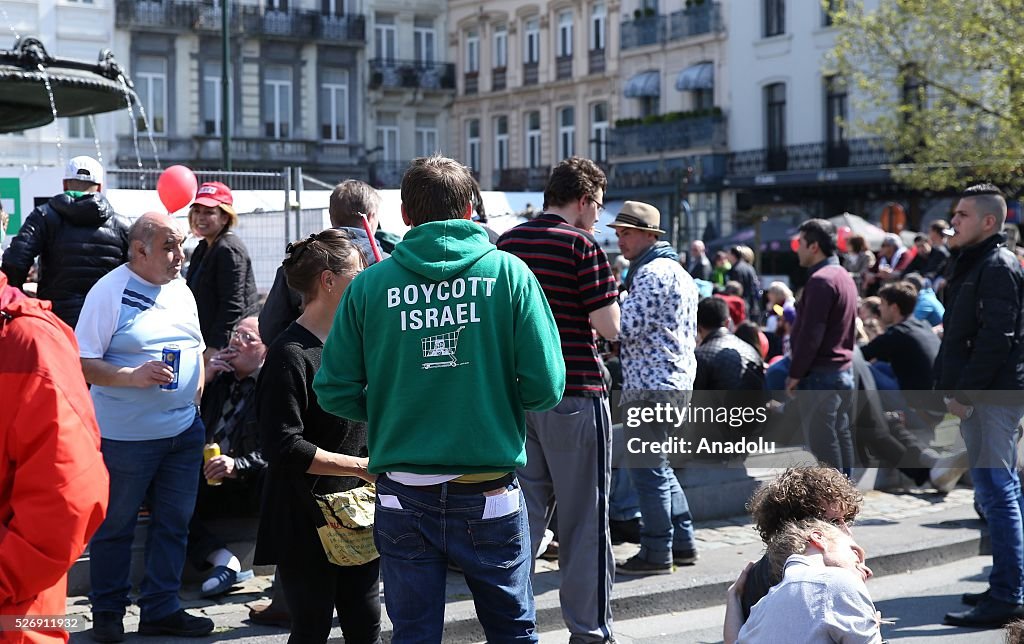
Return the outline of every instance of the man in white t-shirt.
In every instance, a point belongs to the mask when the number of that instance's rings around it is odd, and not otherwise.
[[[129,601],[131,548],[139,508],[145,500],[151,518],[145,558],[146,568],[140,596],[140,633],[201,637],[213,631],[212,619],[190,615],[181,608],[178,596],[186,550],[188,526],[195,503],[205,430],[196,410],[203,382],[203,344],[195,300],[179,273],[183,260],[183,236],[170,216],[149,212],[138,219],[130,230],[129,261],[101,278],[88,293],[76,329],[83,371],[89,383],[102,438],[101,448],[110,476],[110,501],[107,516],[90,544],[90,567],[94,641],[119,642],[124,639],[123,617]],[[162,361],[162,350],[172,344],[180,350],[176,389],[163,389],[174,380],[174,371]]]

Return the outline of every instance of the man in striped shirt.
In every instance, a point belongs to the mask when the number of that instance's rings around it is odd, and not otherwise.
[[[610,598],[615,572],[607,517],[610,480],[611,439],[608,397],[593,329],[610,340],[618,337],[619,323],[616,282],[606,255],[591,234],[602,208],[607,181],[603,171],[591,160],[572,156],[554,168],[545,190],[544,214],[503,234],[497,244],[499,249],[513,253],[528,264],[542,286],[558,326],[567,375],[562,402],[551,411],[527,413],[527,464],[517,473],[527,502],[532,543],[539,545],[550,518],[548,509],[553,499],[559,503],[558,540],[561,577],[560,602],[572,644],[613,640]]]

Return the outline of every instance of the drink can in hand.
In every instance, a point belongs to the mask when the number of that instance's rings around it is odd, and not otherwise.
[[[211,443],[204,446],[203,454],[204,462],[204,466],[214,457],[221,455],[220,445],[216,443]],[[211,479],[207,478],[206,481],[209,486],[218,486],[223,483],[220,479]]]
[[[174,391],[178,389],[179,379],[179,372],[181,350],[176,344],[171,344],[164,347],[162,354],[162,361],[172,368],[173,374],[171,382],[159,386],[161,390],[168,391]]]

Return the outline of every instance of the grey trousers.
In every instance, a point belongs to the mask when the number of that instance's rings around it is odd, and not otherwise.
[[[606,642],[612,639],[612,621],[610,600],[614,578],[614,562],[608,523],[608,507],[611,478],[611,447],[610,412],[607,398],[565,397],[555,408],[546,412],[527,413],[527,464],[517,472],[526,501],[532,542],[537,548],[550,519],[550,510],[557,502],[560,580],[560,601],[565,623],[571,634],[570,643]]]

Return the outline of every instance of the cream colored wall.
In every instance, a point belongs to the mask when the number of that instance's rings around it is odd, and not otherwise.
[[[728,88],[726,84],[726,41],[727,32],[713,33],[625,50],[620,53],[620,77],[622,85],[636,74],[649,70],[661,70],[661,92],[660,113],[690,110],[692,106],[689,92],[681,92],[675,89],[675,82],[679,73],[692,65],[706,61],[715,61],[715,105],[727,111]],[[616,119],[640,116],[640,100],[625,98],[620,91],[617,100],[619,107]],[[666,16],[685,7],[684,0],[670,0],[659,4],[659,11]],[[726,12],[728,0],[722,0],[722,20],[727,19]],[[622,16],[617,14],[616,18],[623,20]]]
[[[185,137],[192,136],[200,122],[200,99],[199,94],[200,78],[199,37],[192,35],[183,35],[176,38],[176,61],[175,76],[176,96],[168,96],[170,109],[176,110],[175,131],[172,135]]]
[[[255,60],[259,58],[260,46],[259,41],[247,40],[242,47],[241,102],[242,118],[241,122],[242,130],[239,134],[243,136],[261,136],[260,125],[260,95],[261,91],[260,78],[260,66]]]
[[[403,162],[416,157],[415,141],[416,114],[433,114],[438,132],[438,143],[446,153],[451,154],[448,143],[451,95],[406,88],[390,88],[388,89],[368,90],[363,121],[365,125],[364,140],[367,148],[376,147],[377,112],[391,112],[397,114],[399,131],[399,157]],[[396,41],[396,60],[411,60],[415,59],[414,40],[415,17],[434,17],[435,39],[435,60],[440,63],[452,62],[447,45],[446,24],[447,7],[445,2],[434,0],[413,0],[407,1],[380,0],[369,2],[365,9],[367,21],[367,43],[365,58],[368,62],[375,57],[374,16],[379,13],[395,15]]]
[[[300,72],[297,89],[300,93],[301,128],[297,132],[296,138],[314,140],[320,138],[318,113],[319,103],[319,88],[317,76],[318,65],[316,45],[311,44],[303,47],[301,55],[303,62]],[[350,70],[349,91],[354,91],[353,81],[351,77],[354,74]]]
[[[575,152],[581,155],[590,155],[590,106],[600,100],[609,104],[609,124],[617,117],[619,105],[616,99],[618,68],[618,23],[612,20],[619,10],[619,3],[607,3],[605,70],[603,74],[588,75],[589,26],[591,2],[567,0],[544,5],[530,5],[508,0],[486,0],[482,3],[460,0],[449,3],[448,26],[450,59],[455,61],[459,92],[452,107],[450,139],[453,156],[465,161],[467,146],[466,123],[473,118],[480,118],[480,181],[485,190],[492,187],[494,167],[494,118],[502,114],[509,117],[509,164],[512,169],[527,166],[525,119],[528,112],[539,111],[541,119],[541,165],[550,166],[558,162],[557,114],[559,109],[569,106],[575,107]],[[566,9],[574,10],[573,53],[573,75],[571,79],[556,81],[556,68],[558,13]],[[491,42],[489,37],[495,24],[508,23],[508,51],[507,90],[491,93]],[[522,86],[526,19],[540,16],[541,51],[537,85]],[[469,96],[464,95],[465,31],[470,28],[479,30],[481,43],[479,85],[481,94]]]

